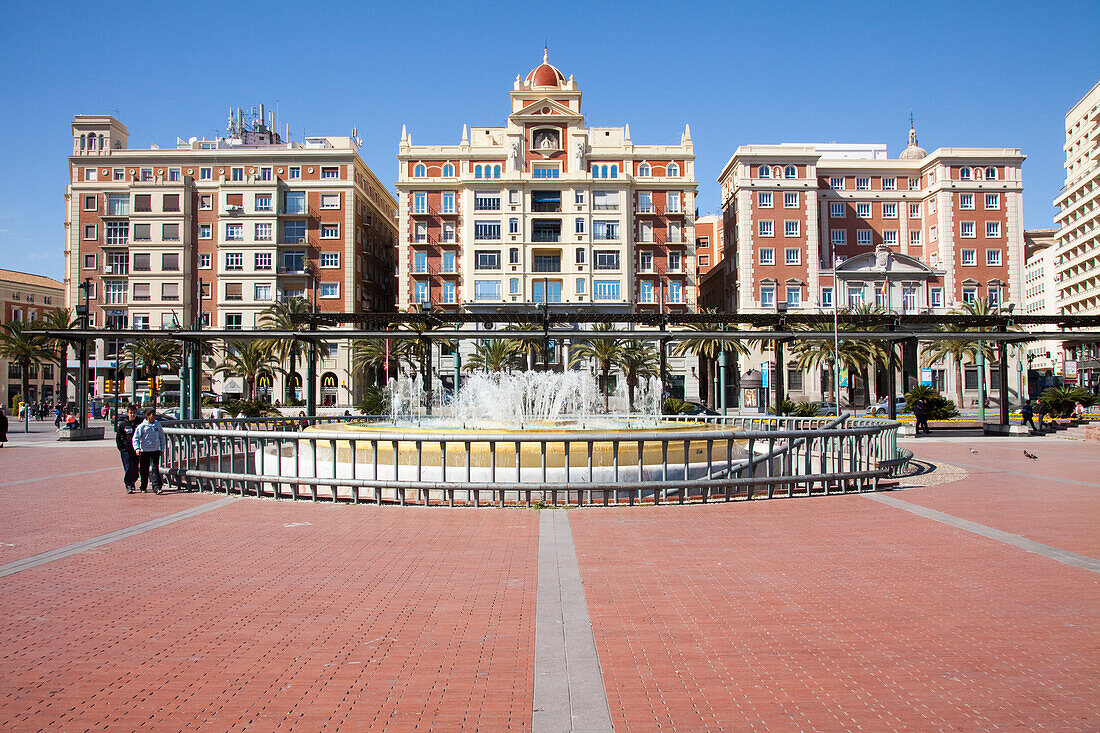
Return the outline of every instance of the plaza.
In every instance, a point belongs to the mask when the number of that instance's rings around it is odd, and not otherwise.
[[[920,471],[888,492],[738,503],[569,509],[397,507],[261,500],[203,493],[124,494],[116,450],[110,442],[55,444],[52,430],[35,423],[3,450],[0,580],[4,587],[0,632],[6,671],[0,686],[0,718],[12,730],[705,730],[1096,729],[1100,719],[1095,693],[1100,542],[1096,536],[1098,454],[1091,443],[1054,438],[924,437],[906,442]]]

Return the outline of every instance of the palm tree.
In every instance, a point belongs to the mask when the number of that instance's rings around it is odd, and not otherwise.
[[[527,370],[533,371],[537,357],[543,351],[544,345],[544,340],[540,337],[521,337],[514,340],[521,352],[525,357]],[[538,324],[528,323],[518,323],[506,325],[505,330],[520,331],[536,331],[541,330],[542,326]]]
[[[67,353],[70,345],[75,345],[74,341],[62,338],[49,338],[46,343],[53,351],[52,361],[58,364],[60,372],[59,399],[63,404],[67,404]],[[46,312],[36,325],[43,329],[57,331],[67,331],[77,329],[79,325],[79,320],[69,308],[57,308]]]
[[[518,341],[507,339],[494,339],[479,341],[463,366],[466,371],[484,370],[490,372],[510,372],[514,370],[522,370],[526,364],[522,346]]]
[[[638,339],[632,339],[622,343],[622,351],[618,364],[625,376],[628,396],[628,411],[633,413],[635,401],[635,391],[641,378],[649,378],[659,375],[659,357],[656,347],[649,341]]]
[[[983,343],[977,338],[962,337],[935,341],[924,349],[926,365],[930,365],[949,357],[954,366],[956,405],[959,409],[963,409],[963,367],[964,359],[969,358],[972,362],[976,362],[980,344],[983,355],[988,359],[993,359],[993,351],[991,346]],[[974,316],[993,315],[997,312],[984,300],[965,303],[951,312],[957,315],[969,315]],[[940,329],[956,331],[960,330],[950,325],[944,325]],[[984,400],[984,395],[980,395],[979,399]]]
[[[876,341],[845,338],[840,340],[839,347],[833,339],[806,341],[795,340],[791,345],[791,352],[796,366],[801,369],[815,369],[827,364],[832,374],[842,362],[862,375],[871,363],[886,362],[886,350]],[[880,315],[886,312],[879,307],[861,304],[841,311],[850,315]],[[814,331],[832,331],[832,320],[823,316],[820,321],[806,323],[804,329]],[[838,332],[849,333],[856,332],[865,328],[848,324],[837,324]],[[828,400],[833,401],[839,396],[835,394],[835,379],[831,379],[828,388]]]
[[[387,362],[409,361],[407,352],[409,343],[407,339],[391,339],[387,350],[386,339],[372,338],[370,339],[359,339],[352,342],[351,364],[353,373],[360,370],[374,371],[375,377],[375,383],[377,383],[377,375],[385,369]]]
[[[259,326],[263,329],[285,331],[298,331],[302,325],[293,320],[294,316],[304,315],[312,312],[312,307],[307,299],[300,297],[294,297],[273,303],[263,311],[259,320]],[[293,394],[290,387],[291,381],[290,376],[296,372],[298,356],[309,348],[310,343],[308,339],[296,337],[285,339],[274,339],[264,342],[277,356],[280,369],[285,362],[290,366],[284,373],[288,376],[285,397],[289,400]]]
[[[695,355],[698,361],[698,373],[700,397],[712,410],[715,406],[715,395],[710,388],[712,368],[722,352],[732,352],[735,356],[744,356],[748,354],[748,346],[740,340],[708,338],[699,336],[682,340],[673,348],[673,354],[678,356]],[[687,323],[687,329],[694,331],[734,331],[737,329],[727,324],[711,323]],[[713,309],[705,312],[715,313]]]
[[[597,363],[601,373],[603,396],[603,405],[605,412],[609,410],[609,380],[611,368],[621,360],[622,355],[623,343],[622,339],[602,338],[576,344],[571,351],[571,366],[591,359]],[[615,330],[609,322],[595,325],[594,331],[603,333]]]
[[[29,404],[28,393],[28,379],[31,366],[53,360],[54,355],[47,338],[35,334],[35,330],[39,328],[37,324],[19,321],[13,321],[0,326],[0,357],[9,359],[19,365],[21,380],[21,395],[24,402]]]
[[[166,340],[144,339],[126,345],[123,354],[122,366],[127,369],[140,368],[143,376],[148,382],[151,405],[154,409],[157,403],[158,391],[156,384],[162,366],[170,373],[178,370],[181,362],[180,345],[175,342]]]
[[[274,354],[263,344],[253,341],[227,344],[225,356],[217,368],[216,373],[239,375],[243,377],[245,382],[245,400],[251,400],[257,380],[262,374],[271,377]]]

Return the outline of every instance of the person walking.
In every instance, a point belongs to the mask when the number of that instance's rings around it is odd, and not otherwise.
[[[0,448],[3,448],[7,441],[8,419],[3,406],[0,404]]]
[[[1034,413],[1034,409],[1030,400],[1027,400],[1021,408],[1021,419],[1023,424],[1029,426],[1031,430],[1038,432],[1039,430],[1036,426],[1033,419]]]
[[[124,473],[124,486],[128,494],[134,492],[139,474],[139,459],[134,446],[133,440],[135,431],[142,422],[134,405],[129,405],[124,415],[119,416],[116,421],[116,446],[119,451]]]
[[[1038,401],[1037,405],[1034,411],[1034,415],[1038,418],[1038,424],[1037,431],[1040,433],[1044,432],[1044,420],[1047,411],[1046,407],[1042,401]]]
[[[913,404],[913,412],[916,419],[916,426],[915,433],[920,434],[923,427],[924,434],[930,434],[930,429],[928,425],[929,411],[927,402],[922,397]]]
[[[159,465],[162,454],[166,447],[166,437],[160,424],[156,419],[156,414],[154,409],[148,407],[145,411],[145,420],[136,427],[133,436],[132,443],[139,460],[139,469],[141,484],[141,491],[146,492],[151,477],[153,492],[159,494],[162,488],[162,482]]]
[[[1073,415],[1076,420],[1084,420],[1086,413],[1086,409],[1081,401],[1076,401]]]

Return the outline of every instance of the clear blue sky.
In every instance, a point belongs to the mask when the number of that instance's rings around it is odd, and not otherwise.
[[[893,157],[905,146],[908,113],[914,112],[921,146],[1019,147],[1028,157],[1024,170],[1026,228],[1051,226],[1054,198],[1063,183],[1064,114],[1100,77],[1100,2],[745,2],[644,4],[623,2],[491,3],[134,3],[90,4],[5,2],[0,95],[5,107],[0,123],[0,267],[62,276],[64,195],[73,114],[116,114],[129,127],[131,147],[172,146],[176,138],[221,133],[229,106],[279,105],[280,121],[292,123],[292,133],[346,135],[357,125],[364,158],[384,182],[393,182],[400,127],[405,122],[418,144],[458,142],[462,125],[502,125],[513,80],[540,62],[545,39],[554,64],[577,79],[584,93],[583,109],[591,126],[629,124],[638,143],[674,143],[688,121],[695,142],[701,213],[718,210],[717,175],[737,145],[783,142],[885,142]]]

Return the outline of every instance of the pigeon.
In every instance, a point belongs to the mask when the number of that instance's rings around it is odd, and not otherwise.
[[[1023,452],[1025,456],[1025,457],[1032,460],[1038,460],[1038,459],[1037,455],[1030,453],[1025,448]]]
[[[970,452],[973,454],[978,454],[978,451],[972,448],[971,447]]]

